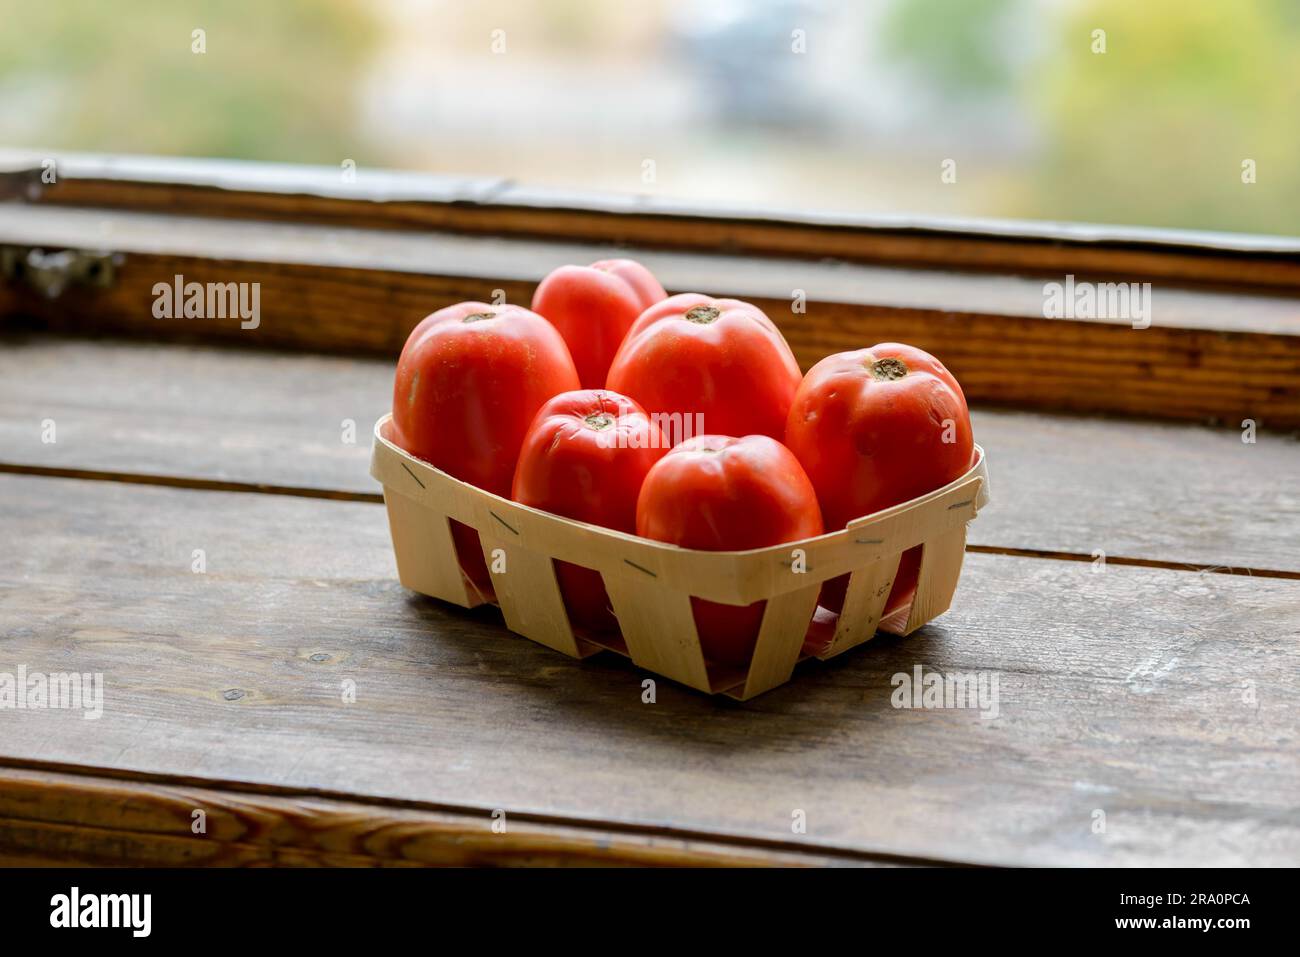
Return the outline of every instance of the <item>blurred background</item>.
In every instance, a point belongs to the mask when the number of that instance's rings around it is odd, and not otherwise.
[[[874,213],[1068,220],[1296,235],[1300,230],[1300,0],[876,0],[848,5],[801,0],[540,0],[534,3],[470,0],[114,0],[0,0],[0,147],[196,156],[393,168],[508,178],[527,184],[698,200],[720,204]],[[1245,162],[1252,160],[1256,183],[1242,183]]]

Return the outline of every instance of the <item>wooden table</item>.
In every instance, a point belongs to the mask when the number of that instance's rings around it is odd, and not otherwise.
[[[116,331],[135,314],[110,294],[94,312],[77,293],[48,306],[27,297],[16,313],[45,316],[37,326],[11,321],[0,339],[0,673],[102,673],[103,716],[89,721],[79,710],[0,709],[0,863],[365,864],[1297,864],[1300,854],[1300,442],[1266,427],[1248,444],[1239,428],[976,407],[976,437],[989,453],[993,501],[972,526],[965,570],[951,611],[907,640],[883,636],[829,663],[805,662],[789,684],[741,705],[660,681],[656,702],[644,704],[639,670],[610,654],[576,662],[506,632],[495,609],[464,611],[407,592],[397,582],[379,489],[367,474],[370,426],[390,405],[393,328],[365,355],[318,355],[270,338],[281,350],[87,336],[92,313]],[[1230,335],[1202,328],[1195,291],[1184,332],[1208,351],[1272,343],[1277,417],[1295,405],[1293,299],[1287,288],[1243,306],[1265,326]],[[997,718],[969,709],[895,709],[892,679],[917,667],[942,673],[991,672],[1000,680]],[[1037,325],[1008,319],[1007,348],[1040,355]],[[899,305],[894,317],[925,335],[940,320]],[[322,317],[342,293],[325,289],[298,301]],[[996,382],[965,359],[976,397],[996,393]],[[29,229],[25,206],[0,217],[0,229]],[[1097,396],[1095,408],[1141,400],[1141,391]],[[829,332],[800,339],[801,356],[834,340]],[[1199,388],[1172,416],[1200,416]]]

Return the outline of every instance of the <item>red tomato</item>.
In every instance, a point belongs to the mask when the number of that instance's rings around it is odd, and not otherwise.
[[[647,309],[632,327],[612,363],[607,382],[609,388],[633,397],[652,415],[681,415],[681,420],[657,420],[672,443],[702,432],[736,436],[760,434],[779,439],[783,434],[787,415],[801,375],[787,343],[768,317],[754,305],[731,299],[713,299],[698,293],[677,295]],[[702,416],[702,428],[694,430],[695,412]]]
[[[514,477],[512,496],[518,502],[576,520],[635,534],[637,497],[647,472],[668,450],[666,441],[638,404],[626,397],[606,390],[580,390],[556,395],[541,408],[525,436]],[[604,631],[614,631],[618,627],[600,574],[592,569],[557,561],[556,574],[572,622],[576,627]]]
[[[792,453],[776,440],[758,434],[739,438],[709,435],[696,437],[679,444],[649,470],[637,504],[637,535],[700,550],[744,550],[799,540],[821,534],[823,525],[813,486]],[[725,605],[692,597],[692,606],[705,657],[727,665],[747,665],[754,649],[765,605],[763,600],[747,606]]]
[[[816,490],[827,529],[841,528],[852,520],[918,497],[957,479],[971,467],[973,439],[967,406],[960,385],[938,359],[919,349],[895,343],[883,343],[873,347],[829,356],[814,366],[802,382],[789,413],[785,441],[805,469]],[[905,553],[884,611],[887,617],[909,604],[915,594],[920,548]],[[848,576],[828,581],[821,596],[822,605],[836,612],[842,607]]]
[[[398,362],[394,391],[391,440],[400,447],[453,476],[495,494],[509,496],[517,458],[526,430],[543,403],[557,393],[578,388],[577,372],[561,336],[545,319],[521,307],[465,302],[438,311],[425,318],[410,334]],[[455,521],[452,526],[462,569],[482,593],[491,594],[491,584],[476,531]]]
[[[664,289],[647,268],[629,258],[597,261],[588,267],[568,265],[556,269],[543,279],[533,295],[532,309],[552,322],[564,338],[573,357],[583,389],[604,387],[609,365],[629,329],[642,311],[667,297]]]

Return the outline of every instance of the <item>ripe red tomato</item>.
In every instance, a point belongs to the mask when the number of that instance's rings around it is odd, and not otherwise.
[[[577,374],[565,343],[552,325],[537,314],[517,306],[465,302],[439,310],[422,320],[411,333],[399,358],[395,382],[391,440],[400,447],[453,476],[495,494],[509,496],[516,463],[525,432],[542,404],[554,394],[578,388]],[[493,593],[476,531],[453,521],[453,532],[462,569],[483,594]]]
[[[938,359],[919,349],[895,343],[883,343],[873,347],[829,356],[815,365],[806,375],[791,406],[785,436],[787,445],[802,464],[815,487],[827,529],[841,528],[854,519],[915,498],[956,480],[971,467],[973,440],[967,405],[959,383]],[[915,548],[905,554],[885,608],[886,617],[906,606],[914,596],[921,549]],[[828,581],[821,597],[822,605],[836,612],[842,607],[848,576]]]
[[[764,435],[748,435],[742,438],[709,435],[696,437],[679,444],[651,468],[642,487],[637,506],[637,535],[700,550],[744,550],[799,540],[821,534],[823,527],[815,490],[793,454],[779,442]],[[704,652],[707,659],[729,665],[746,665],[753,652],[766,602],[760,601],[747,606],[725,605],[692,597],[692,609]]]
[[[633,397],[652,415],[680,415],[680,420],[657,420],[671,443],[701,433],[738,436],[759,434],[781,439],[789,407],[800,381],[800,372],[787,343],[770,319],[755,306],[734,299],[714,299],[695,293],[676,295],[647,309],[633,325],[609,369],[608,388]],[[693,429],[696,412],[702,416],[702,429]]]
[[[542,280],[533,296],[532,309],[550,321],[559,331],[571,351],[583,389],[604,387],[610,363],[630,327],[643,311],[666,297],[664,289],[646,267],[630,259],[610,259],[596,262],[586,267],[567,265],[556,269]]]
[[[635,534],[637,497],[647,472],[668,450],[663,436],[636,401],[607,390],[581,390],[558,394],[541,408],[525,436],[514,477],[512,496],[518,502],[572,519]],[[614,631],[618,627],[600,574],[592,569],[557,560],[556,574],[572,623],[579,628],[603,631]]]

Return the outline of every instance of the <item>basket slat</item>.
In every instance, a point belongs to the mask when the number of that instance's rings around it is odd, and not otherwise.
[[[911,606],[902,634],[909,634],[947,610],[950,606],[960,574],[964,558],[967,527],[962,525],[924,543],[916,594]]]
[[[630,656],[635,664],[706,692],[711,688],[696,629],[689,595],[666,588],[652,581],[642,581],[619,575],[603,575],[603,579]]]
[[[842,610],[837,621],[835,634],[829,649],[817,656],[824,661],[872,638],[875,634],[899,566],[901,554],[896,554],[865,566],[852,574]]]
[[[504,539],[480,532],[483,554],[492,578],[497,600],[509,629],[539,643],[573,657],[583,657],[566,611],[552,560],[544,554],[532,551]]]
[[[468,608],[484,603],[476,589],[469,588],[460,569],[448,517],[437,513],[425,504],[385,488],[384,495],[401,585],[412,590]]]
[[[784,683],[789,679],[799,659],[806,632],[816,607],[821,584],[815,583],[804,588],[779,594],[767,601],[757,642],[743,689],[740,694],[742,700],[747,699]]]

